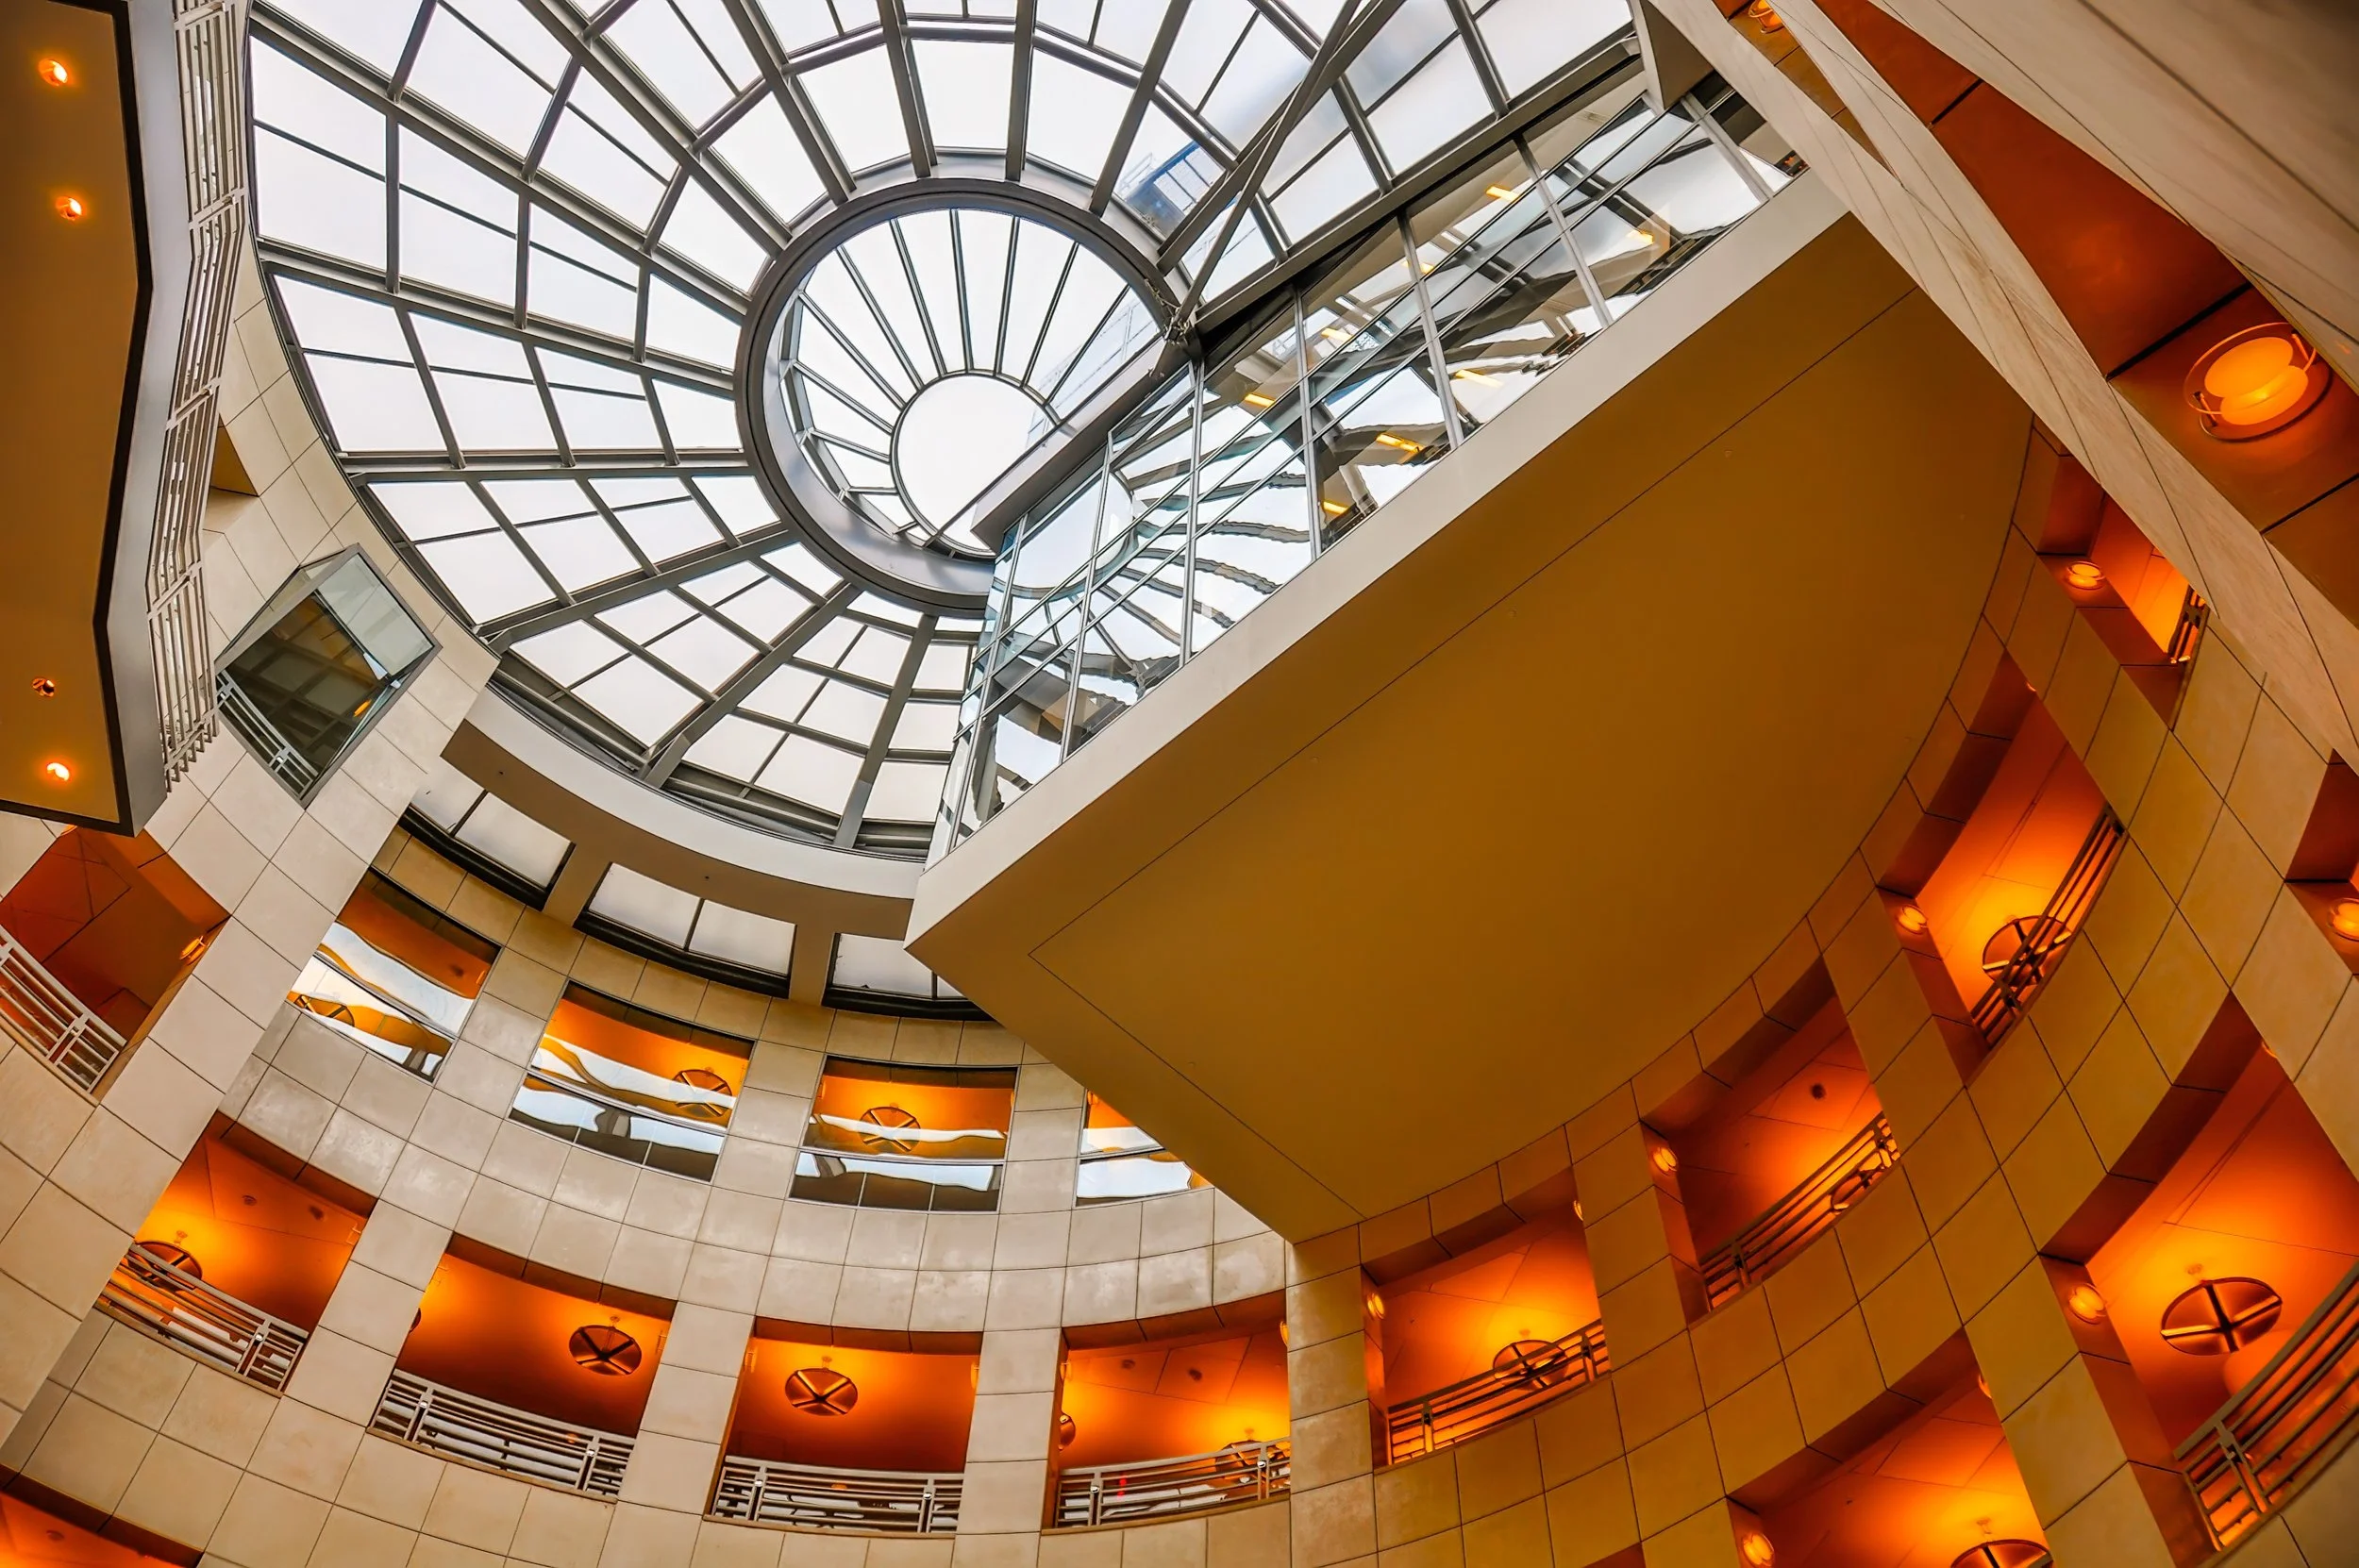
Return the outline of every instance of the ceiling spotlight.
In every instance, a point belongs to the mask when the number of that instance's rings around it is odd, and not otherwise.
[[[1364,1303],[1367,1315],[1380,1321],[1383,1319],[1386,1313],[1386,1304],[1379,1293],[1372,1290],[1364,1293]]]
[[[784,1390],[790,1405],[804,1413],[821,1417],[835,1417],[848,1414],[858,1402],[859,1391],[853,1379],[823,1365],[797,1369],[785,1379]]]
[[[2083,559],[2072,562],[2066,568],[2065,577],[2068,585],[2076,590],[2092,591],[2104,585],[2105,577],[2102,571],[2094,561]]]
[[[1750,1529],[1743,1535],[1739,1543],[1740,1556],[1748,1568],[1772,1568],[1776,1559],[1775,1547],[1767,1536],[1759,1529]]]
[[[37,75],[43,84],[55,88],[59,88],[69,85],[74,78],[70,68],[60,59],[54,58],[43,58],[36,64]]]
[[[636,1340],[614,1324],[584,1326],[577,1328],[569,1338],[568,1349],[576,1362],[591,1373],[604,1376],[626,1376],[635,1372],[643,1362],[643,1353]]]
[[[1785,24],[1783,19],[1768,0],[1752,0],[1744,13],[1748,19],[1755,23],[1764,33],[1773,33],[1783,30]]]
[[[2335,934],[2348,940],[2359,941],[2359,898],[2346,898],[2335,899],[2329,909],[2329,924]]]
[[[54,697],[58,692],[58,685],[54,679],[45,676],[36,678],[32,683],[32,689],[36,695],[42,697]]]
[[[2265,1281],[2246,1276],[2231,1276],[2200,1283],[2173,1299],[2162,1313],[2160,1331],[2166,1344],[2189,1355],[2226,1355],[2248,1347],[2274,1328],[2282,1314],[2284,1303],[2278,1292]]]
[[[2229,336],[2199,357],[2184,381],[2185,394],[2198,411],[2204,432],[2220,440],[2243,441],[2275,432],[2301,417],[2328,392],[2333,374],[2318,362],[2317,351],[2286,322],[2267,322]]]
[[[1921,909],[1914,903],[1903,903],[1897,909],[1894,916],[1896,925],[1902,933],[1912,936],[1922,935],[1929,927],[1929,919]]]
[[[53,760],[44,764],[42,771],[58,783],[70,782],[73,776],[73,771],[69,765],[62,761]]]
[[[2087,1324],[2094,1325],[2104,1322],[2107,1314],[2107,1307],[2103,1298],[2092,1285],[2085,1283],[2075,1283],[2066,1293],[2065,1304],[2068,1311],[2075,1317]]]
[[[81,199],[71,194],[58,196],[54,206],[60,217],[69,222],[77,222],[85,217],[87,209]]]
[[[1679,1167],[1679,1160],[1675,1152],[1668,1144],[1656,1144],[1650,1152],[1650,1162],[1659,1173],[1667,1176],[1675,1174]]]
[[[1069,1413],[1060,1411],[1057,1426],[1057,1443],[1060,1449],[1069,1448],[1078,1437],[1078,1424]]]

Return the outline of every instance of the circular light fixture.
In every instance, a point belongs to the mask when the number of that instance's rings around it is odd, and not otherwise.
[[[2030,1568],[2048,1560],[2048,1548],[2042,1543],[2017,1538],[1986,1541],[1953,1559],[1950,1568]]]
[[[87,209],[82,200],[75,195],[59,195],[55,202],[55,209],[60,217],[69,222],[78,222],[86,216]]]
[[[898,1136],[894,1133],[920,1128],[921,1124],[916,1116],[896,1105],[888,1104],[870,1108],[862,1112],[859,1119],[884,1130],[859,1135],[862,1143],[872,1151],[905,1154],[913,1149],[916,1140]]]
[[[1561,1383],[1569,1376],[1572,1359],[1561,1344],[1548,1340],[1517,1339],[1495,1353],[1491,1368],[1496,1380],[1534,1392]]]
[[[2318,362],[2317,351],[2291,325],[2279,321],[2261,324],[2231,335],[2200,356],[2189,371],[2183,388],[2206,433],[2223,441],[2250,440],[2280,430],[2306,414],[2328,392],[2333,374]]]
[[[839,1417],[850,1413],[860,1398],[857,1385],[851,1378],[827,1366],[799,1368],[785,1378],[784,1389],[789,1404],[799,1412],[820,1417]]]
[[[568,1341],[568,1349],[575,1361],[593,1374],[605,1376],[627,1376],[636,1372],[643,1360],[643,1352],[637,1341],[616,1325],[585,1325],[574,1330]]]
[[[1752,0],[1744,13],[1748,19],[1755,23],[1763,33],[1771,34],[1783,30],[1785,26],[1784,21],[1769,0]]]
[[[1765,1533],[1758,1529],[1745,1531],[1739,1542],[1739,1550],[1742,1560],[1750,1568],[1771,1568],[1776,1559],[1775,1547]]]
[[[1057,1425],[1057,1444],[1060,1450],[1069,1448],[1078,1437],[1078,1425],[1070,1413],[1060,1410]]]
[[[1675,1174],[1679,1167],[1678,1157],[1669,1145],[1658,1143],[1651,1149],[1649,1159],[1654,1168],[1660,1173],[1666,1176]]]
[[[1364,1294],[1364,1305],[1367,1315],[1380,1321],[1386,1315],[1386,1304],[1377,1292],[1370,1290]]]
[[[2083,559],[2071,562],[2065,570],[2065,579],[2071,588],[2083,591],[2092,591],[2102,587],[2106,581],[2103,570],[2091,560]]]
[[[71,767],[63,761],[53,760],[44,764],[42,771],[57,783],[69,783],[74,776]]]
[[[2044,969],[2048,960],[2059,953],[2070,930],[2062,920],[2042,913],[2018,917],[2002,925],[1985,943],[1981,965],[1984,973],[1995,976],[2011,968],[2027,964]]]
[[[43,84],[55,88],[59,88],[69,85],[74,78],[70,69],[61,59],[53,57],[41,58],[36,67],[37,75]]]
[[[2284,1304],[2280,1293],[2264,1281],[2244,1276],[2204,1280],[2172,1300],[2162,1313],[2160,1327],[2164,1342],[2185,1354],[2207,1356],[2225,1355],[2248,1347],[2268,1332],[2281,1319]]]
[[[2107,1307],[2103,1298],[2092,1285],[2083,1282],[2072,1285],[2066,1293],[2064,1300],[2067,1310],[2075,1317],[2085,1323],[2092,1325],[2102,1323],[2107,1316]]]
[[[136,1244],[169,1268],[196,1279],[202,1279],[203,1272],[200,1261],[186,1249],[176,1243],[153,1240],[142,1240]]]
[[[2329,924],[2335,934],[2349,940],[2359,941],[2359,898],[2341,898],[2334,901],[2329,908]]]
[[[56,681],[51,677],[37,677],[32,683],[32,688],[36,695],[46,698],[55,696],[59,691]]]
[[[180,951],[177,960],[184,964],[192,962],[203,953],[207,944],[207,937],[202,933],[188,942]]]
[[[1903,934],[1911,936],[1922,935],[1929,927],[1929,919],[1921,909],[1914,903],[1903,903],[1896,909],[1894,918],[1896,926]]]
[[[1986,1375],[1978,1371],[1975,1378],[1977,1389],[1983,1397],[1988,1398],[1992,1396],[1992,1391]]]
[[[723,1096],[732,1095],[733,1092],[728,1080],[710,1069],[691,1066],[674,1074],[672,1080],[689,1088]],[[678,1113],[716,1121],[724,1120],[728,1114],[728,1107],[707,1102],[696,1102],[679,1105]]]

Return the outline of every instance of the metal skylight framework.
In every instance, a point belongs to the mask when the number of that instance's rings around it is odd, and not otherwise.
[[[811,410],[808,355],[784,355],[803,403],[791,435],[827,437],[809,460],[891,545],[941,562],[941,592],[907,592],[828,542],[761,476],[776,444],[750,453],[745,324],[791,255],[833,243],[836,219],[885,195],[988,180],[1121,242],[1181,334],[1243,310],[1269,282],[1361,228],[1628,52],[1625,0],[259,0],[251,52],[258,248],[304,388],[334,452],[401,553],[503,659],[499,685],[573,739],[647,782],[773,830],[852,849],[921,854],[956,730],[988,574],[986,541],[945,535],[948,519],[910,509],[908,486],[844,456],[893,457],[875,422],[915,402],[921,376],[831,433]],[[929,371],[983,368],[1056,411],[1092,355],[1126,307],[1085,291],[1058,293],[1020,375],[997,338],[986,365],[972,335],[981,315],[1016,311],[1014,271],[994,292],[960,272],[955,351],[928,301]],[[960,218],[893,218],[966,237]]]

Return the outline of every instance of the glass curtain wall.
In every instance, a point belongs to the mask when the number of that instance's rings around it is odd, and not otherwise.
[[[1799,165],[1789,154],[1775,164],[1738,145],[1762,142],[1761,117],[1715,77],[1665,113],[1650,109],[1632,85],[1514,142],[1439,198],[1391,218],[1230,351],[1189,364],[1112,433],[1098,459],[1012,530],[1000,559],[932,853],[944,854],[1238,622],[1331,545],[1793,177]]]

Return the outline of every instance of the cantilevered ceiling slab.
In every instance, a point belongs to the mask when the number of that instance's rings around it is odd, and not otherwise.
[[[1898,786],[1955,675],[1996,567],[2030,425],[2020,403],[1864,232],[1808,191],[1771,205],[1336,548],[920,881],[914,950],[1016,1031],[1114,1101],[1277,1228],[1299,1239],[1410,1202],[1522,1147],[1587,1107],[1695,1025],[1766,958],[1834,876]]]

